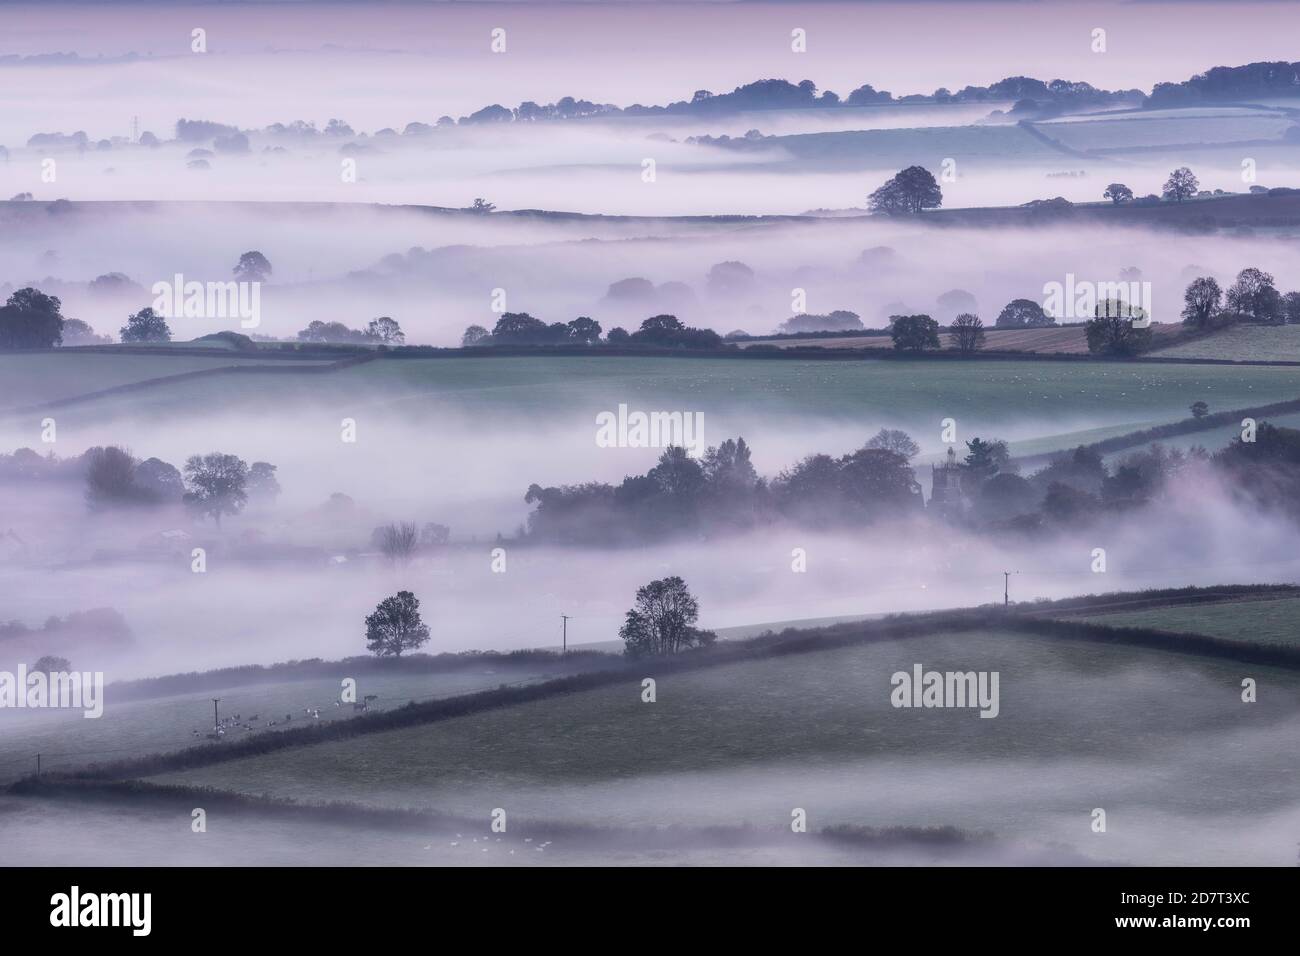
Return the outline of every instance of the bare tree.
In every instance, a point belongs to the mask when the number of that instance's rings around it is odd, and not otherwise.
[[[392,523],[377,528],[372,536],[372,540],[388,560],[397,564],[405,563],[413,557],[419,546],[419,531],[413,522]]]
[[[970,354],[982,347],[985,337],[982,321],[978,316],[971,313],[962,313],[953,320],[950,329],[955,346],[960,352]]]

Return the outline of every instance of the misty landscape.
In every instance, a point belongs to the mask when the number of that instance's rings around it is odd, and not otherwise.
[[[1281,3],[537,3],[65,4],[0,8],[0,861],[35,866],[1287,866],[1300,839],[1300,69],[1294,45],[1300,9]]]

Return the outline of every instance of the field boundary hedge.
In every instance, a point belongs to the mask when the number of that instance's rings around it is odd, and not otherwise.
[[[414,726],[631,681],[661,677],[733,663],[839,648],[863,642],[893,640],[945,632],[993,630],[1140,648],[1300,670],[1300,648],[1231,641],[1199,634],[1133,627],[1116,627],[1074,620],[1059,620],[1037,616],[1043,609],[1028,605],[1025,609],[992,607],[894,616],[872,621],[843,623],[809,630],[788,629],[664,658],[628,660],[606,670],[562,676],[536,684],[510,686],[409,704],[395,709],[335,722],[262,733],[233,742],[206,744],[124,760],[92,764],[60,776],[83,780],[113,780],[185,770],[292,748]]]
[[[1238,425],[1243,417],[1262,418],[1266,416],[1300,412],[1300,398],[1258,406],[1249,407],[1208,414],[1200,419],[1192,417],[1127,433],[1080,446],[1089,450],[1102,454],[1138,447],[1168,438],[1209,430],[1227,425]],[[1069,453],[1068,449],[1018,457],[1013,460],[1021,464],[1030,464],[1048,461]]]

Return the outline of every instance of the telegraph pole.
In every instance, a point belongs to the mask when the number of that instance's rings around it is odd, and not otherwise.
[[[211,698],[214,705],[214,732],[219,727],[218,710],[218,703],[221,698]]]
[[[562,655],[567,654],[567,622],[570,618],[565,614],[561,614],[562,620]]]
[[[1017,571],[1004,571],[1004,609],[1009,607],[1009,578],[1011,574],[1020,573]]]

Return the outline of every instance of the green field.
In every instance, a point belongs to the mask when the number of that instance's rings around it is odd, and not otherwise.
[[[171,354],[161,347],[156,355],[84,351],[74,349],[58,352],[0,352],[0,413],[9,408],[33,405],[161,377],[237,364],[265,364],[276,360],[241,355],[214,348],[211,355]]]
[[[1300,325],[1268,326],[1242,324],[1236,325],[1207,337],[1156,350],[1153,354],[1170,358],[1205,358],[1244,361],[1300,361]]]
[[[1162,111],[1149,114],[1145,111],[1096,118],[1074,117],[1034,124],[1037,129],[1069,148],[1105,152],[1189,144],[1221,144],[1262,140],[1279,140],[1292,123],[1288,116],[1255,110],[1216,110],[1211,116],[1205,111]]]
[[[966,633],[884,642],[707,668],[660,679],[655,704],[641,703],[639,680],[423,725],[236,760],[152,779],[305,799],[433,808],[473,817],[502,806],[520,818],[616,825],[750,823],[781,826],[793,806],[804,807],[818,824],[954,826],[1024,839],[1065,842],[1088,853],[1086,811],[1099,804],[1130,815],[1131,830],[1104,846],[1107,853],[1143,859],[1155,851],[1174,861],[1191,840],[1165,840],[1187,820],[1280,811],[1294,800],[1291,763],[1281,754],[1300,717],[1295,674],[1254,666],[1251,673],[1289,689],[1249,708],[1238,701],[1239,665],[1122,648],[990,633]],[[889,704],[890,674],[915,663],[942,670],[998,670],[1002,712],[993,720],[964,709],[895,709]],[[1205,832],[1198,859],[1240,857],[1245,845],[1225,833]]]
[[[749,410],[761,414],[814,415],[833,420],[871,416],[930,421],[936,416],[963,415],[991,424],[1049,420],[1109,419],[1111,424],[1141,424],[1184,417],[1189,403],[1202,398],[1218,409],[1260,404],[1300,397],[1300,369],[1026,361],[917,362],[858,360],[834,361],[639,358],[523,357],[467,359],[384,359],[321,375],[226,376],[182,381],[99,400],[76,411],[77,418],[86,422],[155,415],[202,417],[223,411],[257,410],[260,416],[296,406],[390,412],[406,417],[458,409],[480,414],[515,413],[524,417],[604,409],[617,400],[654,408],[687,408],[705,411]],[[46,393],[68,395],[87,388],[83,360],[104,357],[51,355],[34,376]],[[119,376],[123,381],[141,377],[149,357],[123,356],[130,369]],[[156,375],[177,372],[176,358],[159,358]],[[89,383],[96,388],[108,386],[103,375]]]
[[[1196,606],[1178,606],[1095,615],[1082,619],[1104,625],[1138,627],[1199,634],[1225,639],[1292,646],[1300,646],[1300,599],[1236,601]]]
[[[0,711],[0,782],[13,780],[34,770],[34,754],[41,753],[43,770],[68,771],[96,762],[124,759],[188,747],[206,740],[192,736],[195,729],[204,733],[212,729],[212,696],[221,697],[221,715],[241,714],[245,721],[257,713],[256,729],[265,729],[273,719],[286,729],[317,721],[304,715],[304,708],[319,708],[321,722],[355,716],[351,706],[334,707],[333,702],[339,699],[340,682],[332,678],[243,685],[149,699],[115,702],[112,685],[106,688],[104,714],[99,719],[85,719],[79,711]],[[364,675],[357,678],[358,695],[378,695],[370,707],[382,711],[415,700],[458,695],[493,688],[500,684],[543,679],[541,669],[487,665],[455,671]],[[249,731],[231,731],[229,740],[245,738]],[[283,721],[288,713],[294,720]]]
[[[850,450],[882,427],[905,429],[921,443],[920,469],[943,453],[938,435],[944,418],[956,419],[959,442],[978,436],[1006,439],[1015,456],[1043,455],[1186,417],[1190,403],[1204,399],[1215,412],[1300,398],[1300,368],[1035,361],[947,361],[755,359],[548,356],[423,359],[385,358],[321,374],[265,373],[183,379],[56,408],[62,454],[74,454],[93,444],[118,443],[145,457],[175,458],[195,452],[194,435],[238,435],[245,443],[229,450],[277,462],[298,485],[316,466],[284,458],[284,434],[333,435],[345,416],[364,423],[365,433],[386,438],[368,447],[376,465],[394,474],[410,465],[401,449],[438,441],[449,459],[482,452],[457,450],[467,439],[512,448],[518,455],[553,456],[562,445],[578,455],[591,444],[596,415],[625,403],[632,409],[702,412],[707,445],[740,434],[754,447],[760,470],[775,472],[808,452]],[[119,379],[154,377],[205,362],[203,358],[57,354],[3,359],[12,362],[41,359],[36,394],[63,397],[110,383],[104,374],[87,380],[86,366],[123,361]],[[0,450],[40,446],[40,416],[0,413]],[[1233,437],[1231,428],[1185,436],[1186,443],[1218,447]],[[590,479],[590,466],[578,462],[547,481]],[[22,404],[10,389],[0,387],[0,407]]]

